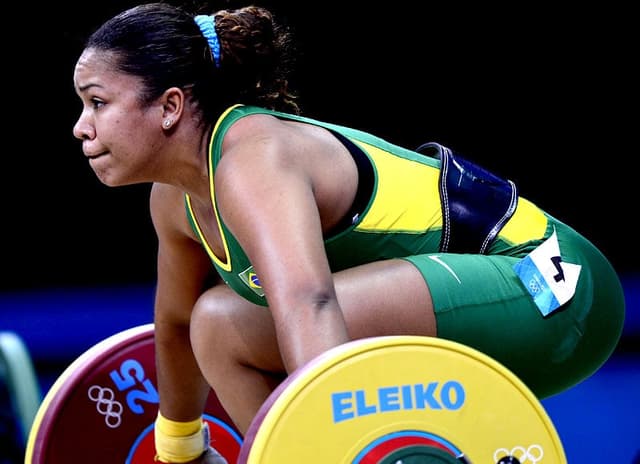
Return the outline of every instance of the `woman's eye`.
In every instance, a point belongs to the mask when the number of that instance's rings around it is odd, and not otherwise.
[[[93,98],[91,101],[92,107],[95,109],[97,109],[101,107],[105,104],[104,102],[98,99]]]

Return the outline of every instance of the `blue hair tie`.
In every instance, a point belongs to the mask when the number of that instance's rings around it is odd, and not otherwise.
[[[215,27],[214,17],[209,15],[197,15],[194,19],[204,36],[207,40],[213,56],[216,67],[220,67],[220,46]]]

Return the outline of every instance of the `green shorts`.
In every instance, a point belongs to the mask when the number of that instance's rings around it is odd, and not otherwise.
[[[556,222],[555,226],[563,261],[582,266],[574,296],[567,303],[544,317],[513,268],[522,257],[499,255],[454,254],[448,253],[418,255],[405,258],[421,271],[430,289],[434,305],[439,337],[459,342],[487,354],[512,371],[541,399],[565,390],[592,375],[611,355],[621,335],[625,310],[624,295],[618,276],[607,259],[586,239],[564,224]]]

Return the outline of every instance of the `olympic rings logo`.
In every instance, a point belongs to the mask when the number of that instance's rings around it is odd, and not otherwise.
[[[110,388],[93,385],[88,390],[88,397],[96,403],[96,409],[100,414],[104,415],[105,424],[110,428],[116,428],[120,426],[122,419],[123,406],[119,401],[115,400],[115,393]]]
[[[523,446],[516,446],[509,451],[505,448],[499,448],[494,453],[494,462],[498,463],[503,462],[509,462],[507,461],[503,461],[504,458],[513,457],[517,459],[520,464],[528,462],[534,464],[542,460],[544,454],[543,449],[540,445],[534,444],[525,449]]]
[[[529,289],[534,293],[538,293],[540,290],[540,286],[538,282],[534,279],[531,279],[529,283]]]

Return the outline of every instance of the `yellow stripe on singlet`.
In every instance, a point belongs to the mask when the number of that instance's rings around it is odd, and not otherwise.
[[[543,238],[547,227],[547,218],[543,212],[535,205],[524,198],[520,197],[518,203],[515,213],[502,229],[498,236],[502,239],[515,244],[523,243],[531,240],[535,240]]]
[[[399,231],[413,233],[421,233],[429,229],[442,226],[442,219],[438,185],[439,170],[435,167],[415,161],[399,157],[374,146],[359,141],[355,141],[373,160],[377,168],[377,180],[375,198],[373,203],[356,230],[368,232],[389,231]]]

